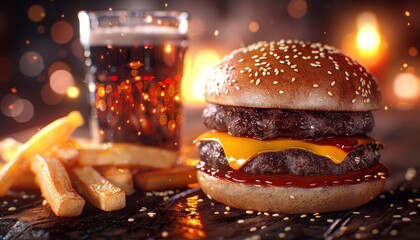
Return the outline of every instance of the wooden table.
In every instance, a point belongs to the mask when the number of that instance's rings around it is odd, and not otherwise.
[[[377,123],[376,130],[371,134],[385,141],[386,147],[383,152],[382,162],[390,169],[390,175],[383,193],[368,204],[354,209],[334,213],[291,215],[276,213],[250,213],[243,210],[231,209],[206,197],[199,187],[191,189],[182,189],[160,192],[138,192],[127,198],[127,207],[122,210],[107,213],[96,209],[87,204],[81,216],[73,218],[56,217],[47,206],[42,205],[43,199],[38,191],[11,192],[8,196],[0,199],[0,237],[4,239],[104,239],[159,239],[163,238],[174,239],[269,239],[273,238],[300,239],[343,239],[354,238],[359,239],[372,238],[381,239],[385,238],[418,239],[420,235],[420,180],[419,176],[420,150],[420,113],[416,111],[402,112],[390,110],[376,114]],[[195,157],[195,151],[190,142],[196,134],[204,130],[199,120],[199,109],[188,109],[185,118],[190,119],[184,130],[184,157]]]

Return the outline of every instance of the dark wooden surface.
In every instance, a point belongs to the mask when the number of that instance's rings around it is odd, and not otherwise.
[[[300,215],[288,215],[272,213],[254,213],[250,214],[243,210],[231,209],[206,197],[199,188],[187,189],[159,192],[138,192],[127,198],[127,205],[125,209],[108,213],[96,209],[87,204],[81,216],[73,218],[56,217],[47,206],[42,205],[43,200],[38,191],[11,192],[7,197],[0,198],[0,238],[5,239],[160,239],[276,239],[280,238],[293,239],[382,239],[386,238],[407,239],[420,239],[420,180],[419,176],[420,150],[420,113],[415,111],[408,112],[386,111],[377,114],[376,128],[372,135],[383,139],[386,147],[383,152],[382,162],[390,169],[390,175],[383,193],[366,205],[346,211],[330,213]],[[184,158],[195,158],[194,147],[190,143],[194,136],[203,129],[199,120],[199,113],[195,110],[187,112],[187,119],[195,120],[186,124],[183,154]]]

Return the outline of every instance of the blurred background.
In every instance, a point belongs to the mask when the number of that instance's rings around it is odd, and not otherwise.
[[[88,115],[81,46],[78,40],[79,34],[77,12],[83,10],[159,9],[188,11],[190,15],[189,30],[189,48],[186,57],[183,85],[183,100],[187,108],[199,108],[205,105],[201,95],[201,83],[196,80],[198,75],[233,49],[261,40],[297,39],[321,42],[339,47],[346,53],[363,64],[377,77],[382,88],[384,99],[383,110],[377,113],[377,126],[373,134],[392,142],[396,142],[401,146],[387,156],[420,156],[417,145],[420,140],[420,53],[420,1],[372,1],[296,0],[263,0],[259,1],[243,0],[219,0],[213,1],[195,0],[147,1],[135,0],[69,1],[49,0],[19,1],[3,0],[0,4],[0,136],[10,135],[18,131],[43,125],[58,117],[63,116],[71,110],[79,110]],[[412,157],[415,162],[420,162],[419,157]]]

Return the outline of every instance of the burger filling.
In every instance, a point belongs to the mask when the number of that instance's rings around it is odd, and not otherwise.
[[[341,164],[336,164],[326,157],[322,156],[300,149],[289,149],[277,152],[270,152],[259,154],[251,158],[243,167],[238,170],[245,173],[256,174],[289,174],[306,176],[311,175],[340,175],[350,171],[365,168],[372,166],[378,162],[380,157],[380,144],[372,143],[374,144],[365,144],[358,147],[347,155]],[[202,162],[200,166],[228,171],[232,169],[228,163],[224,150],[220,143],[213,141],[203,141],[198,144],[199,155]],[[245,149],[247,146],[243,146]]]
[[[205,109],[202,116],[206,127],[213,131],[204,134],[197,139],[200,159],[200,167],[225,171],[236,171],[248,174],[289,174],[303,176],[330,175],[342,175],[351,171],[369,168],[377,164],[380,158],[380,150],[382,146],[380,142],[365,136],[374,126],[374,118],[372,112],[314,111],[238,107],[209,104]]]

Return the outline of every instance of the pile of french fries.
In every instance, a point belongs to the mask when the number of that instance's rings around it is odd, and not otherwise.
[[[186,187],[197,182],[195,166],[176,166],[176,153],[162,149],[121,143],[111,144],[94,144],[85,139],[72,139],[71,135],[76,129],[84,124],[83,118],[79,112],[75,111],[62,118],[56,120],[40,130],[24,143],[19,142],[12,138],[0,140],[0,197],[6,195],[9,189],[32,189],[39,188],[42,194],[54,213],[58,216],[77,216],[81,214],[86,201],[102,211],[111,211],[124,208],[126,204],[126,196],[134,193],[137,188],[147,191],[155,191],[180,188]]]

